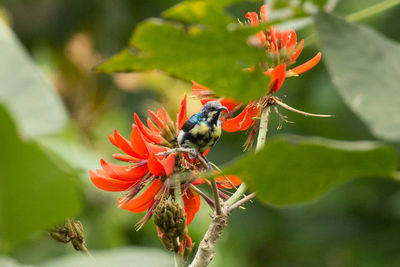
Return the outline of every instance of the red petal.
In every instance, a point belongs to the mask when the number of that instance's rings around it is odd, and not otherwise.
[[[207,103],[211,101],[218,101],[224,106],[229,109],[228,110],[229,112],[233,110],[239,106],[241,105],[241,103],[234,100],[235,99],[227,98],[214,99],[210,98],[205,98],[200,100],[203,106]]]
[[[100,162],[103,169],[107,175],[108,176],[115,179],[126,181],[136,182],[136,181],[144,176],[148,171],[147,164],[144,164],[138,167],[134,168],[131,168],[134,166],[122,166],[116,165],[109,163],[102,159],[101,160]]]
[[[168,149],[167,147],[159,146],[160,145],[155,145],[148,143],[146,143],[147,148],[149,152],[149,154],[156,154],[167,151]]]
[[[225,106],[228,110],[229,112],[237,108],[241,105],[241,103],[230,98],[222,98],[222,99],[218,101],[220,102],[222,106]]]
[[[153,111],[149,110],[148,111],[149,113],[154,120],[158,126],[159,128],[163,128],[164,123],[163,122]]]
[[[187,97],[185,93],[183,100],[181,102],[180,108],[179,112],[177,116],[177,123],[178,133],[179,131],[183,125],[187,120],[188,119],[187,114]]]
[[[268,6],[264,4],[264,5],[261,6],[260,10],[260,14],[261,20],[262,22],[266,22],[268,20],[267,16]]]
[[[160,130],[153,122],[149,117],[147,120],[147,124],[148,126],[151,130],[152,131],[156,133],[159,133],[160,131]]]
[[[298,57],[302,51],[302,50],[304,46],[304,38],[298,45],[295,51],[295,54],[291,57],[291,61],[295,61]]]
[[[203,155],[206,156],[207,156],[211,148],[210,146],[206,151],[203,152]]]
[[[321,58],[321,52],[318,52],[316,56],[310,60],[290,70],[292,71],[299,75],[302,73],[303,73],[314,67],[320,60]]]
[[[231,132],[241,131],[246,130],[251,127],[254,123],[253,117],[257,117],[259,110],[254,104],[250,103],[244,109],[239,115],[234,118],[230,119],[227,119],[222,125],[224,131]]]
[[[149,154],[149,152],[147,148],[146,143],[144,140],[142,135],[139,130],[137,126],[133,124],[131,133],[130,138],[133,149],[136,154],[140,155],[141,158],[147,158]]]
[[[202,179],[201,177],[196,179],[190,184],[195,185],[199,185],[204,183],[205,181],[204,182],[203,177]]]
[[[281,43],[281,48],[286,47],[289,37],[290,31],[284,31],[282,36]]]
[[[138,161],[142,159],[135,158],[129,155],[116,153],[112,155],[115,159],[122,161],[130,162],[134,161]]]
[[[200,208],[200,197],[197,192],[189,188],[188,190],[187,188],[186,195],[183,191],[182,193],[182,197],[184,206],[184,210],[186,214],[187,218],[187,220],[186,224],[189,225],[192,221],[195,215],[198,211]]]
[[[92,183],[97,187],[103,190],[108,191],[116,192],[117,191],[123,191],[128,189],[133,183],[134,182],[120,181],[122,180],[113,179],[104,175],[95,172],[91,170],[89,172]]]
[[[192,94],[198,96],[202,97],[211,96],[215,94],[208,88],[202,85],[197,83],[194,81],[192,81]]]
[[[230,183],[226,180],[224,176],[220,176],[215,178],[218,187],[221,188],[231,189],[232,187],[231,182],[235,187],[241,184],[242,182],[240,178],[238,176],[234,175],[225,175],[229,180],[231,183]]]
[[[250,20],[252,26],[257,26],[259,24],[259,20],[258,16],[256,12],[247,12],[247,15],[246,13],[245,17]]]
[[[273,91],[271,92],[276,92],[279,90],[283,83],[285,79],[286,73],[286,65],[284,62],[273,69],[272,71],[269,70],[264,74],[272,76],[269,84],[269,90]]]
[[[209,98],[202,98],[204,99],[200,99],[200,101],[203,106],[207,103],[211,101],[215,101],[217,99]]]
[[[151,173],[156,176],[162,176],[166,174],[165,168],[164,167],[160,160],[154,154],[150,154],[149,158],[148,159],[148,167]]]
[[[116,130],[114,130],[114,137],[118,148],[119,147],[125,153],[134,157],[140,157],[139,154],[135,153],[130,143]]]
[[[276,36],[277,34],[275,29],[271,26],[270,27],[270,32],[271,40],[274,46],[273,49],[276,51],[274,52],[278,52],[277,36]]]
[[[289,50],[290,49],[294,49],[295,45],[296,47],[297,41],[297,36],[295,31],[293,30],[292,30],[290,35],[290,39],[287,46]]]
[[[144,211],[151,207],[152,206],[154,202],[154,198],[159,191],[162,186],[163,182],[159,179],[156,179],[142,194],[135,198],[130,200],[124,204],[119,202],[119,206],[124,209],[128,210],[135,213],[139,213]]]
[[[161,161],[161,163],[163,166],[164,167],[166,176],[170,176],[173,173],[175,165],[175,154],[171,154],[166,157],[166,158]]]
[[[114,146],[118,147],[117,143],[113,135],[109,134],[108,133],[108,137],[110,141]]]
[[[168,113],[164,107],[162,107],[161,110],[162,117],[163,117],[165,122],[170,123],[170,122],[174,123],[173,122],[171,118]]]
[[[142,134],[150,140],[150,141],[158,144],[163,142],[164,140],[162,137],[152,131],[144,125],[136,113],[134,113],[134,119],[137,126]]]

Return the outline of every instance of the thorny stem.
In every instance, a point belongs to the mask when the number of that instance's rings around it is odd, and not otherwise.
[[[255,196],[255,192],[249,195],[240,200],[240,199],[245,192],[247,187],[243,182],[236,191],[225,203],[221,203],[221,213],[219,216],[216,212],[213,216],[212,221],[205,235],[200,243],[198,250],[193,261],[189,266],[192,267],[206,267],[210,263],[214,256],[215,252],[214,248],[218,239],[221,235],[223,230],[227,224],[227,220],[229,216],[229,212],[233,209],[241,205]],[[264,146],[266,137],[268,130],[268,124],[270,113],[270,107],[269,105],[262,111],[259,132],[256,149],[256,151],[260,150]]]
[[[215,211],[217,215],[221,215],[221,206],[219,197],[218,192],[218,190],[215,179],[212,179],[211,182],[212,188],[215,204]]]
[[[258,135],[256,147],[256,151],[258,151],[264,146],[268,130],[268,126],[269,118],[271,110],[270,111],[271,106],[267,106],[262,112],[260,120],[259,132]],[[236,191],[226,203],[229,205],[232,205],[239,200],[246,191],[247,189],[247,185],[243,182]]]
[[[256,196],[255,192],[252,193],[246,196],[239,200],[235,203],[230,206],[229,209],[230,212],[235,209],[239,207],[245,203],[246,202],[250,200]]]

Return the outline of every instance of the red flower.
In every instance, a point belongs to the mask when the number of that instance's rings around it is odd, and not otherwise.
[[[213,93],[210,89],[193,81],[192,92],[195,95],[200,97],[203,105],[209,101],[218,100],[229,109],[229,113],[223,120],[223,129],[228,132],[244,131],[255,125],[256,121],[252,118],[259,118],[263,107],[267,104],[269,95],[278,91],[281,87],[286,77],[298,76],[316,65],[321,60],[321,54],[320,52],[312,59],[292,69],[287,68],[295,63],[303,48],[304,40],[297,44],[297,36],[295,30],[280,31],[271,26],[269,29],[258,33],[251,42],[254,44],[263,47],[273,60],[273,63],[265,69],[264,74],[270,76],[270,81],[267,87],[268,94],[257,101],[252,101],[246,105],[244,109],[235,117],[226,119],[236,111],[242,107],[241,103],[232,99],[219,97]],[[259,15],[255,12],[248,12],[245,17],[248,19],[251,26],[257,26],[260,22]],[[267,22],[267,5],[263,5],[260,9],[260,14],[261,22]]]
[[[177,122],[174,123],[164,108],[159,109],[156,114],[152,110],[148,110],[151,117],[147,119],[147,125],[143,124],[135,112],[134,117],[135,124],[132,124],[132,129],[129,140],[124,138],[116,129],[113,135],[108,136],[111,143],[121,150],[123,153],[112,154],[114,158],[127,163],[123,166],[112,164],[101,159],[100,162],[102,168],[95,171],[90,170],[90,176],[91,180],[95,186],[103,190],[110,191],[126,191],[125,197],[119,199],[118,204],[121,208],[128,210],[135,213],[140,213],[147,210],[147,214],[142,220],[139,227],[145,223],[152,215],[152,211],[156,208],[161,199],[167,199],[170,195],[170,191],[175,185],[171,183],[170,177],[176,169],[190,168],[199,171],[201,168],[197,160],[171,153],[166,156],[161,153],[178,147],[176,139],[180,129],[187,119],[187,104],[185,96],[181,103],[181,107],[177,116]],[[196,191],[189,187],[191,181],[182,183],[180,189],[184,205],[184,211],[187,217],[187,224],[191,224],[190,223],[200,207],[200,196]],[[140,193],[144,188],[144,192]]]
[[[280,88],[285,77],[297,76],[315,66],[321,60],[321,54],[319,51],[316,56],[310,60],[290,70],[286,70],[288,66],[293,65],[299,56],[304,46],[304,38],[297,44],[297,36],[295,30],[289,30],[281,31],[271,26],[270,26],[269,30],[257,33],[256,38],[257,38],[256,42],[258,45],[262,45],[273,60],[273,66],[269,67],[265,72],[266,75],[271,75],[271,81],[268,89],[273,92],[277,92]],[[245,17],[249,20],[251,25],[255,26],[259,25],[259,18],[257,12],[248,12]],[[267,22],[267,5],[263,5],[260,9],[261,22]],[[281,74],[285,72],[285,76]]]

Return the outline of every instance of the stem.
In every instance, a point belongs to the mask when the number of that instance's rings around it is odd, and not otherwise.
[[[361,10],[353,13],[346,16],[346,19],[353,22],[354,21],[358,21],[372,16],[380,13],[397,5],[400,3],[400,0],[388,0],[381,2]]]
[[[199,245],[199,247],[194,259],[189,266],[192,267],[205,267],[209,265],[214,256],[215,252],[215,246],[217,241],[221,235],[224,228],[226,227],[229,214],[228,206],[224,203],[222,203],[221,208],[221,215],[213,214],[212,221],[205,235]]]
[[[184,260],[182,256],[177,253],[174,253],[174,263],[175,265],[173,266],[178,267],[184,267]]]
[[[211,182],[213,194],[214,195],[215,207],[216,215],[221,215],[221,206],[219,197],[218,192],[218,190],[215,179],[212,179]]]
[[[262,112],[260,122],[258,138],[257,137],[256,151],[258,151],[263,148],[265,143],[266,137],[268,130],[268,125],[270,113],[270,106],[267,106]]]
[[[234,209],[239,207],[245,203],[246,202],[250,200],[255,197],[256,194],[254,192],[250,194],[241,199],[232,205],[230,206],[229,211],[235,210]]]
[[[260,120],[259,132],[257,140],[256,151],[258,151],[264,146],[268,130],[268,126],[269,118],[271,110],[270,111],[270,106],[267,106],[262,112]],[[232,205],[239,200],[246,191],[248,186],[244,183],[242,183],[236,191],[231,197],[231,198],[226,201],[226,203],[230,206]]]
[[[274,100],[276,104],[277,104],[286,109],[299,114],[306,116],[316,117],[325,118],[333,117],[334,115],[319,114],[315,114],[306,112],[299,110],[296,109],[280,101],[275,98]]]

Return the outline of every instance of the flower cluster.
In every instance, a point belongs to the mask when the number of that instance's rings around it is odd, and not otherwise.
[[[119,199],[118,205],[122,208],[135,213],[147,212],[143,219],[138,223],[138,229],[145,224],[151,217],[158,204],[170,197],[174,199],[178,189],[183,201],[183,207],[187,225],[189,225],[200,208],[200,194],[206,198],[205,194],[194,186],[207,182],[209,180],[197,177],[197,173],[203,168],[198,160],[173,150],[178,147],[176,139],[180,129],[187,119],[187,101],[185,96],[181,103],[175,124],[163,107],[156,112],[149,110],[151,118],[147,118],[147,126],[143,123],[135,113],[130,136],[129,140],[124,138],[116,129],[113,135],[109,135],[109,141],[124,153],[113,154],[114,158],[127,164],[122,166],[110,163],[102,159],[100,163],[102,168],[95,171],[90,171],[90,178],[94,185],[101,189],[108,191],[126,191],[125,196]],[[234,176],[230,176],[228,183],[225,176],[216,178],[218,187],[222,189],[231,188],[240,184],[240,180]],[[210,204],[213,200],[206,199]]]
[[[304,43],[304,39],[297,43],[297,36],[294,30],[281,31],[271,26],[266,30],[258,33],[249,41],[253,44],[264,48],[268,56],[272,62],[268,64],[263,64],[264,74],[271,78],[266,91],[258,101],[252,101],[246,105],[244,109],[236,116],[232,118],[227,118],[242,107],[242,103],[229,98],[218,97],[208,88],[193,81],[192,93],[200,98],[203,105],[209,101],[218,100],[230,110],[223,123],[223,129],[228,132],[244,131],[255,125],[263,109],[268,103],[270,95],[278,91],[287,77],[297,76],[307,71],[316,65],[321,60],[321,54],[320,52],[310,60],[294,68],[288,69],[288,67],[294,64],[302,51]],[[262,22],[267,22],[267,5],[263,5],[260,9],[260,20],[257,12],[248,12],[245,17],[248,19],[248,23],[252,26],[258,26]],[[255,132],[256,128],[255,126],[252,132]],[[255,69],[252,66],[251,70]]]

